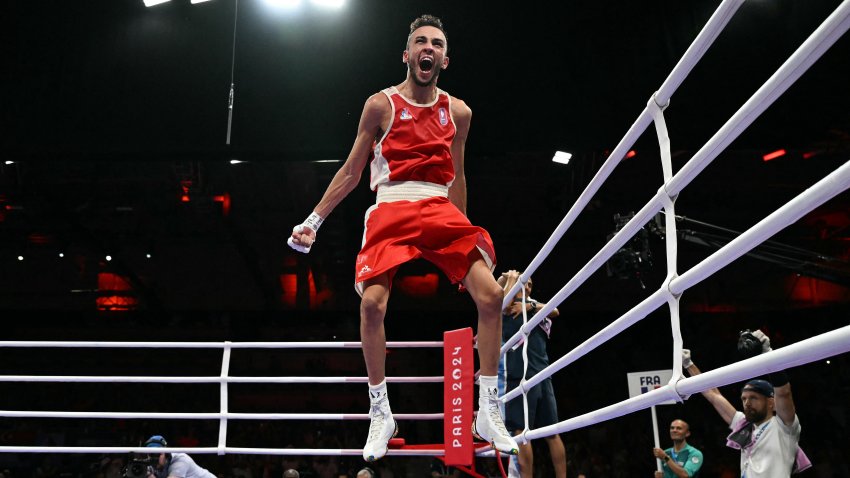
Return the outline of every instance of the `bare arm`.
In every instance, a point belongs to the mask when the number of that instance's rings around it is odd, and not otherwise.
[[[369,150],[391,111],[387,97],[380,92],[371,96],[367,101],[362,112],[354,144],[345,163],[341,167],[334,176],[322,198],[314,210],[314,211],[325,219],[334,209],[359,183],[362,172],[365,167],[369,157]]]
[[[658,458],[665,462],[671,471],[678,477],[683,478],[687,478],[690,476],[685,468],[680,465],[674,460],[665,453],[665,451],[659,448],[653,448],[653,455]],[[656,476],[659,476],[659,472],[663,475],[663,473],[656,471]]]
[[[721,393],[717,387],[703,391],[702,394],[714,407],[724,421],[728,424],[730,424],[736,412],[735,408],[732,405]],[[701,373],[695,364],[692,364],[686,369],[692,377]]]
[[[456,127],[456,133],[451,148],[455,177],[449,189],[448,194],[449,200],[465,215],[467,211],[467,194],[466,181],[464,171],[464,165],[465,143],[468,136],[472,113],[470,108],[461,100],[454,98],[452,100],[452,114]]]
[[[336,207],[359,183],[362,172],[369,158],[369,152],[373,142],[385,125],[389,123],[389,118],[392,110],[387,97],[380,92],[371,96],[366,102],[363,109],[354,143],[347,159],[334,176],[321,199],[314,209],[314,213],[326,219]],[[308,247],[307,252],[316,238],[316,231],[308,227],[303,229],[297,228],[293,231],[291,240],[297,245]]]
[[[775,408],[777,414],[784,424],[789,425],[793,423],[796,412],[793,400],[790,383],[785,383],[787,384],[774,388]]]
[[[508,272],[504,273],[497,279],[497,283],[504,288],[502,289],[505,296],[516,283],[518,281],[519,275],[518,271],[514,270],[509,270]]]

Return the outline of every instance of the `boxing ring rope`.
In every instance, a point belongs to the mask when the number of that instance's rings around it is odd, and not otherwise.
[[[645,225],[650,219],[663,210],[666,222],[668,275],[661,287],[638,305],[536,375],[502,397],[504,402],[518,396],[643,318],[667,301],[671,311],[674,370],[678,370],[669,384],[639,396],[546,427],[522,432],[523,440],[548,436],[605,421],[673,399],[679,401],[691,394],[769,372],[798,365],[850,351],[850,326],[834,330],[759,356],[687,378],[681,378],[681,338],[679,334],[678,298],[687,290],[850,186],[850,161],[680,276],[676,272],[676,243],[674,201],[677,195],[831,46],[850,26],[850,0],[845,0],[751,98],[730,119],[674,176],[670,162],[669,145],[663,113],[674,93],[744,1],[724,0],[647,105],[515,284],[505,296],[504,307],[538,268],[650,123],[655,122],[661,151],[664,183],[644,207],[542,308],[501,348],[503,354],[538,325],[550,312],[565,300]],[[328,455],[361,455],[361,449],[238,448],[225,446],[229,419],[320,420],[369,419],[367,414],[228,413],[228,383],[365,383],[366,377],[229,377],[230,352],[234,349],[261,348],[360,348],[360,342],[167,342],[32,342],[4,341],[0,347],[137,348],[211,348],[223,350],[221,375],[206,377],[0,376],[0,382],[60,382],[221,383],[219,413],[148,413],[0,411],[0,417],[31,418],[127,418],[220,419],[218,447],[168,448],[161,451],[209,454]],[[147,453],[143,447],[60,447],[0,446],[0,452],[33,453]],[[444,449],[390,450],[388,455],[443,455]],[[443,377],[388,377],[387,382],[443,382]],[[442,342],[387,342],[387,347],[442,347]],[[431,414],[393,414],[400,419],[443,419],[443,413]]]
[[[659,139],[665,181],[654,197],[544,306],[501,348],[503,354],[525,336],[630,239],[663,207],[667,226],[666,239],[668,275],[662,286],[645,300],[529,380],[522,380],[519,386],[504,395],[501,400],[509,401],[537,384],[643,318],[666,302],[670,305],[673,342],[673,377],[666,386],[578,417],[535,430],[525,429],[521,435],[523,441],[548,436],[605,421],[673,399],[679,401],[693,393],[724,385],[768,372],[806,363],[850,351],[850,326],[807,339],[768,354],[722,367],[696,377],[681,378],[681,337],[679,331],[678,300],[683,292],[728,264],[812,210],[850,187],[850,162],[846,163],[707,258],[680,276],[675,273],[676,253],[675,217],[673,203],[677,195],[715,158],[850,28],[850,1],[845,0],[798,49],[694,156],[675,176],[671,176],[668,138],[662,112],[669,103],[669,94],[658,92],[649,100],[648,106],[596,175],[542,249],[506,296],[503,306],[507,306],[521,285],[526,282],[586,204],[637,137],[648,124],[649,116],[654,119]],[[700,55],[705,49],[692,46],[685,55]],[[670,85],[679,82],[675,69],[664,85]],[[715,21],[724,7],[725,1],[708,23]],[[687,68],[684,58],[676,67]],[[700,37],[708,30],[713,30],[707,25]]]
[[[164,452],[261,454],[276,455],[362,455],[362,449],[304,449],[290,448],[276,449],[227,447],[227,420],[370,420],[369,414],[295,413],[236,413],[228,411],[228,383],[368,383],[368,377],[261,377],[229,376],[230,351],[234,349],[361,349],[361,342],[150,342],[60,341],[0,341],[0,348],[99,348],[222,349],[222,372],[220,376],[71,376],[43,375],[0,375],[0,382],[155,383],[220,383],[220,412],[193,413],[114,412],[22,411],[0,410],[0,417],[19,418],[170,419],[220,419],[218,447],[178,447],[163,448]],[[0,452],[53,453],[107,453],[148,452],[142,447],[0,446]],[[443,348],[443,341],[387,341],[387,348]],[[444,376],[425,377],[386,377],[387,383],[444,383]],[[401,420],[441,420],[445,417],[442,413],[394,413],[394,417]],[[437,456],[444,453],[442,449],[392,449],[390,455]]]
[[[506,298],[511,298],[519,291],[520,283],[525,283],[552,251],[557,243],[573,223],[578,215],[587,205],[639,137],[653,120],[649,105],[641,113],[626,134],[612,151],[597,173],[576,201],[523,273],[519,282],[507,293],[503,308],[511,302]],[[654,96],[658,104],[668,104],[671,97],[716,38],[743,2],[743,0],[724,0],[713,14]]]

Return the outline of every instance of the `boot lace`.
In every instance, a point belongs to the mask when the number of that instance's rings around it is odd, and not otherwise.
[[[491,397],[488,401],[487,411],[488,417],[494,429],[494,433],[505,434],[506,432],[506,428],[503,421],[500,411],[499,406],[499,402],[495,398]]]
[[[370,442],[380,439],[383,432],[386,421],[386,413],[382,410],[380,401],[371,405],[370,413],[371,421],[369,430],[368,441]]]

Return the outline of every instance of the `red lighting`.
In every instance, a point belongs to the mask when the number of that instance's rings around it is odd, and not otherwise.
[[[185,203],[190,202],[189,192],[191,188],[192,184],[192,180],[183,180],[179,183],[181,184],[182,193],[181,197],[181,201]]]
[[[845,287],[831,282],[803,276],[792,275],[787,277],[786,281],[786,285],[792,299],[800,302],[815,305],[846,302],[850,296],[850,288]]]
[[[763,161],[769,161],[785,155],[786,154],[786,150],[784,149],[780,149],[773,152],[764,155],[763,157]]]
[[[317,289],[313,271],[309,270],[306,278],[308,283],[299,282],[298,274],[293,272],[287,272],[279,275],[279,281],[282,293],[280,297],[282,303],[287,306],[293,308],[299,306],[298,299],[298,295],[299,287],[306,286],[307,290],[309,303],[308,306],[311,310],[319,307],[323,301],[329,299],[331,293],[328,289],[320,293]]]
[[[294,273],[285,273],[280,275],[279,279],[282,293],[281,298],[281,302],[285,305],[291,307],[295,307],[296,303],[297,283],[297,275]]]
[[[625,156],[625,158],[631,158],[637,155],[635,150],[630,150],[630,152],[629,150]]]
[[[439,283],[439,276],[435,273],[428,273],[421,275],[415,275],[399,277],[396,278],[396,285],[400,291],[409,296],[413,297],[422,298],[431,297],[436,295]]]
[[[224,216],[228,216],[230,211],[231,205],[231,198],[228,192],[221,195],[217,195],[213,197],[213,202],[217,202],[222,204],[222,213]]]
[[[138,304],[131,285],[126,278],[116,274],[107,272],[100,272],[98,275],[98,285],[99,295],[96,299],[97,309],[101,311],[123,311],[132,310],[136,308]]]

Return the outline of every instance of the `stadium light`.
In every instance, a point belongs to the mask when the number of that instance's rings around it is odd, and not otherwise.
[[[568,164],[573,154],[561,151],[557,151],[551,161],[562,164]]]
[[[345,0],[311,0],[312,4],[320,7],[333,8],[341,8],[345,5]]]
[[[164,3],[165,3],[171,0],[144,0],[144,3],[146,7],[150,7]]]

